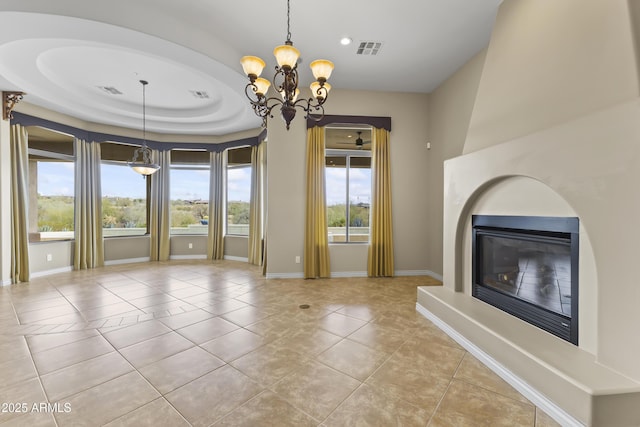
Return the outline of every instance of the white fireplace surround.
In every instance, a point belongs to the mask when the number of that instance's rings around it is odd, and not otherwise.
[[[445,162],[443,288],[420,288],[417,309],[442,325],[476,351],[487,355],[491,364],[512,376],[521,390],[523,384],[552,406],[547,408],[565,423],[577,422],[589,425],[640,425],[640,338],[640,291],[638,272],[640,236],[640,127],[640,98],[555,127],[474,152]],[[471,297],[471,218],[472,214],[509,215],[575,216],[580,218],[579,298],[579,346],[575,346]]]

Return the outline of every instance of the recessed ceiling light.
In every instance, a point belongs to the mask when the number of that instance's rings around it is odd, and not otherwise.
[[[352,43],[352,39],[348,37],[343,37],[340,41],[341,44],[345,46],[346,46]]]

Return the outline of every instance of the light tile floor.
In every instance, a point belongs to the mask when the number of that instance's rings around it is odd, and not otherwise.
[[[558,425],[416,311],[416,286],[440,284],[430,277],[402,277],[390,279],[265,280],[259,268],[239,262],[173,261],[124,265],[54,275],[0,289],[0,425],[5,426],[293,426],[551,426]]]

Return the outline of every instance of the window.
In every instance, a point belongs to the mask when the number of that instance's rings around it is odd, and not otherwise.
[[[136,147],[122,144],[110,143],[101,143],[101,155],[102,159],[101,168],[102,216],[104,237],[145,235],[148,231],[147,224],[148,213],[147,200],[147,181],[129,167],[127,163],[132,157]]]
[[[172,165],[170,173],[170,194],[171,206],[170,210],[171,224],[171,234],[208,234],[209,199],[209,190],[210,170],[209,166],[204,167],[186,166],[176,166]]]
[[[369,228],[371,193],[371,164],[370,139],[370,130],[365,136],[365,131],[342,129],[327,129],[327,147],[325,160],[327,215],[329,242],[369,242]]]
[[[29,241],[64,240],[74,238],[74,174],[75,162],[73,142],[73,137],[38,127],[28,127],[29,143],[29,179],[31,183],[29,191]]]
[[[228,151],[227,182],[227,222],[226,226],[227,234],[232,235],[236,235],[249,236],[249,230],[250,201],[251,187],[251,147],[244,147]]]
[[[170,234],[175,235],[192,235],[196,234],[203,235],[208,235],[209,203],[210,171],[209,153],[205,151],[187,150],[171,150],[170,189],[170,209],[171,227]]]

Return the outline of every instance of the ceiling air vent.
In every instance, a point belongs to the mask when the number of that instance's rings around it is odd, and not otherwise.
[[[190,92],[195,98],[202,99],[208,99],[209,97],[208,93],[205,91],[195,90],[191,90]]]
[[[122,92],[117,89],[117,88],[110,86],[98,86],[99,89],[109,94],[114,95],[122,95]]]
[[[360,43],[356,53],[358,55],[368,55],[373,56],[378,54],[382,46],[382,42],[365,41]]]

